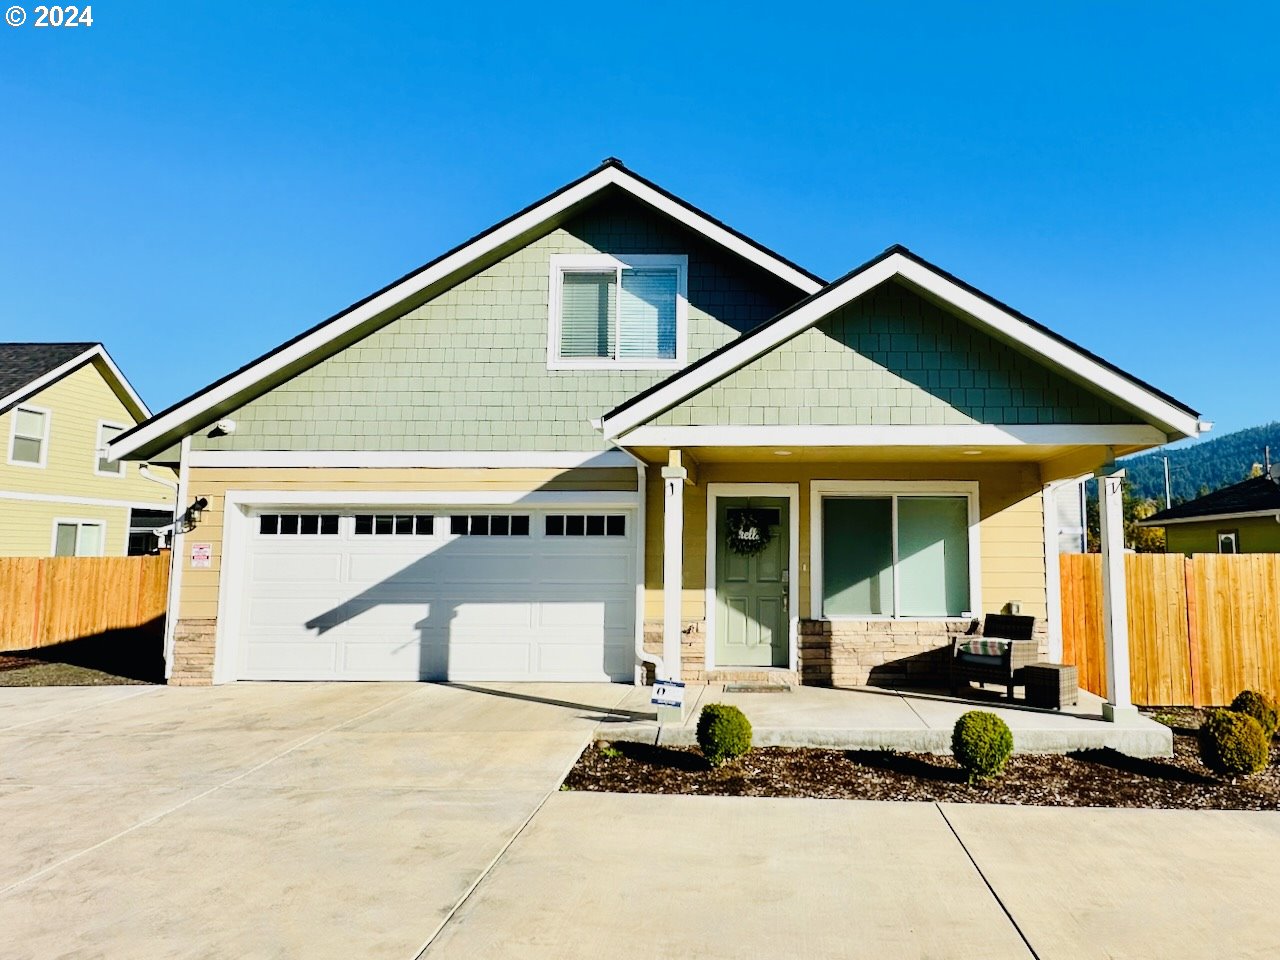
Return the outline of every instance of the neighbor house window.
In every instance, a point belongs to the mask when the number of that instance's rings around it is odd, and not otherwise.
[[[687,319],[686,256],[647,255],[626,257],[553,255],[552,260],[549,365],[555,368],[590,367],[615,367],[635,369],[678,366],[684,361]]]
[[[9,458],[9,463],[37,466],[44,466],[46,460],[50,417],[47,411],[34,408],[16,407],[13,413]]]
[[[106,475],[121,476],[124,472],[124,462],[120,460],[112,461],[107,458],[107,452],[108,444],[126,430],[123,426],[104,422],[99,424],[98,428],[96,473]]]
[[[1239,554],[1239,545],[1238,541],[1239,537],[1238,531],[1218,531],[1217,536],[1218,552],[1221,554]]]
[[[976,551],[971,495],[941,491],[935,495],[920,487],[920,493],[855,492],[859,485],[852,484],[853,491],[821,493],[820,592],[818,599],[823,617],[938,617],[970,615],[974,607],[971,561]]]
[[[56,520],[54,524],[54,556],[64,557],[79,556],[102,556],[104,551],[105,535],[105,525],[97,521],[65,520]]]

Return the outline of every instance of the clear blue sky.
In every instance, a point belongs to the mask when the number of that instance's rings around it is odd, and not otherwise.
[[[829,279],[897,241],[1198,408],[1224,431],[1278,418],[1275,363],[1280,337],[1280,145],[1276,7],[1070,4],[1046,13],[1024,3],[986,9],[970,4],[847,4],[806,10],[801,4],[647,4],[637,8],[566,4],[165,3],[116,0],[96,4],[90,29],[0,28],[0,339],[103,340],[154,410],[178,399],[612,156]]]

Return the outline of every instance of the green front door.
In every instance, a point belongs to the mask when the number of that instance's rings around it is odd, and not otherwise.
[[[789,662],[788,560],[790,527],[788,514],[789,502],[786,498],[764,497],[717,497],[716,537],[712,548],[716,550],[716,574],[715,663],[717,667],[750,666],[787,666]],[[767,545],[757,553],[733,548],[728,542],[732,528],[741,526],[744,519],[759,521],[760,528],[767,532]]]

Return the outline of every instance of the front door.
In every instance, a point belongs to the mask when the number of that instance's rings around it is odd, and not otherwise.
[[[717,667],[750,666],[787,666],[789,662],[788,596],[789,584],[789,500],[782,497],[722,497],[716,499],[716,574],[715,663]]]

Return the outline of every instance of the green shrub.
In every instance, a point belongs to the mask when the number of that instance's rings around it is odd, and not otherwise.
[[[960,717],[953,728],[952,751],[957,761],[967,772],[970,783],[998,776],[1002,771],[1013,750],[1013,736],[1007,724],[995,714],[984,711],[968,711]]]
[[[1200,732],[1201,757],[1206,766],[1220,773],[1234,776],[1253,774],[1263,769],[1269,761],[1269,741],[1257,720],[1247,714],[1228,710],[1214,710],[1209,715]]]
[[[698,745],[711,766],[717,766],[743,755],[750,750],[752,742],[752,728],[745,715],[737,707],[719,703],[712,703],[704,707],[700,713],[696,732]]]
[[[1230,706],[1230,710],[1253,717],[1260,725],[1267,740],[1274,736],[1280,723],[1280,714],[1274,701],[1265,694],[1246,689],[1235,697]]]

